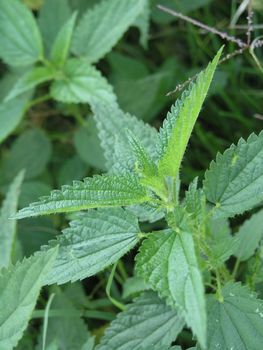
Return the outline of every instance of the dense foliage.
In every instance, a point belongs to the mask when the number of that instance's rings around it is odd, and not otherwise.
[[[157,9],[155,0],[32,0],[0,0],[0,53],[2,78],[0,82],[0,115],[1,169],[0,188],[3,198],[0,220],[0,350],[16,349],[57,350],[191,350],[261,350],[263,341],[263,256],[262,252],[263,224],[263,135],[261,131],[260,76],[262,69],[257,49],[261,44],[254,29],[263,9],[259,1],[249,2],[248,14],[247,43],[229,35],[231,43],[224,47],[214,32],[206,35],[188,24],[187,31],[171,15]],[[171,0],[162,0],[160,4],[185,13],[191,12],[200,18],[212,19],[209,10],[215,8],[223,12],[228,8],[220,2],[210,0],[176,2]],[[246,6],[232,0],[232,33]],[[189,77],[182,93],[165,94]],[[229,59],[235,43],[241,47],[238,58]]]

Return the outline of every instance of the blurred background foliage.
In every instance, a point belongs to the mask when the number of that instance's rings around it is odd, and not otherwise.
[[[225,43],[224,55],[231,53],[237,49],[235,44],[224,41],[214,34],[205,31],[159,10],[156,5],[161,4],[194,18],[208,25],[242,38],[246,39],[246,11],[236,18],[241,1],[235,0],[224,1],[218,0],[151,0],[149,11],[140,21],[139,28],[131,27],[110,53],[95,65],[113,86],[122,109],[159,128],[172,103],[180,96],[181,92],[176,92],[166,97],[167,93],[202,69],[221,46]],[[97,132],[90,108],[87,104],[63,104],[50,99],[28,108],[26,114],[22,119],[21,107],[24,103],[22,95],[14,106],[7,111],[0,106],[0,112],[7,118],[14,119],[15,130],[6,138],[0,133],[1,144],[0,155],[0,192],[3,197],[8,185],[21,169],[26,169],[26,176],[19,202],[20,207],[25,206],[40,196],[47,194],[50,190],[105,170],[104,157],[98,141]],[[202,177],[205,170],[218,151],[222,151],[241,137],[245,138],[253,132],[257,133],[263,128],[263,75],[250,54],[246,52],[223,63],[218,69],[209,95],[196,125],[183,164],[182,181],[185,186],[196,176]],[[99,0],[22,0],[26,5],[33,10],[46,41],[51,43],[61,26],[69,17],[73,10],[78,10],[81,15],[88,7],[92,7]],[[98,334],[102,331],[96,318],[106,320],[112,317],[109,311],[115,310],[105,296],[104,289],[109,271],[105,271],[81,284],[65,287],[69,304],[79,302],[84,309],[95,310],[105,310],[93,315],[93,326]],[[35,251],[67,225],[67,220],[61,216],[22,220],[18,224],[18,236],[20,244],[17,248],[17,256],[28,255]],[[0,67],[0,101],[2,101],[21,74],[21,69],[8,68],[2,61]],[[254,13],[253,29],[253,39],[263,34],[263,0],[254,0],[252,4]],[[116,276],[121,281],[131,275],[133,270],[132,253],[126,257],[126,271],[120,266]],[[48,92],[45,84],[37,88],[34,99],[40,98]],[[112,285],[112,293],[116,298],[120,298],[120,291],[116,280]],[[263,64],[263,48],[255,50],[258,60]],[[26,336],[24,342],[26,349],[30,341]],[[88,302],[82,288],[83,286],[89,296]],[[129,291],[125,290],[126,298],[130,297]],[[100,303],[92,298],[102,298]],[[32,329],[36,326],[33,320]]]

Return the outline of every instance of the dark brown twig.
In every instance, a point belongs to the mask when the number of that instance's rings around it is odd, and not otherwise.
[[[240,48],[222,58],[218,63],[221,64],[225,62],[238,55],[242,54],[247,50],[248,50],[259,68],[263,73],[263,69],[255,54],[253,49],[258,48],[263,46],[263,40],[260,39],[263,37],[258,37],[252,41],[252,33],[254,29],[253,20],[252,0],[246,1],[247,11],[247,24],[245,28],[247,29],[246,33],[247,37],[247,41],[246,43],[242,40],[236,37],[232,36],[225,32],[222,32],[213,27],[211,27],[190,17],[161,5],[157,5],[158,8],[163,11],[183,20],[207,31],[219,36],[223,39],[232,42],[236,43]],[[187,85],[195,79],[199,75],[195,73],[195,75],[189,78],[182,84],[178,84],[174,90],[167,93],[166,96],[169,96],[174,93],[180,91]]]
[[[232,42],[236,43],[239,47],[244,47],[248,45],[240,39],[233,36],[228,35],[226,32],[222,32],[213,27],[211,27],[200,22],[179,12],[173,10],[161,5],[157,5],[158,8],[163,11],[183,20],[203,29],[219,36],[223,39]]]

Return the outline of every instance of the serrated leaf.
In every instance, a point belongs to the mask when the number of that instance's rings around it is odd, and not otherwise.
[[[135,155],[134,157],[127,133],[123,132],[124,128],[130,130],[136,137],[149,156],[150,155],[153,160],[157,160],[156,145],[157,132],[154,128],[133,116],[127,113],[125,113],[116,105],[96,104],[93,108],[94,114],[95,112],[94,118],[96,122],[99,135],[106,160],[106,166],[109,172],[119,174],[134,173],[136,160]],[[130,209],[140,216],[140,221],[149,221],[154,222],[164,216],[162,211],[147,205],[134,207]]]
[[[249,259],[254,253],[263,237],[263,229],[262,225],[263,219],[263,210],[261,210],[257,213],[252,215],[250,219],[246,220],[242,226],[240,227],[238,232],[236,235],[237,241],[237,245],[235,251],[235,256],[241,260],[239,261],[244,261]]]
[[[251,134],[247,141],[240,139],[237,145],[232,145],[222,154],[217,154],[216,161],[212,161],[209,170],[206,171],[204,183],[204,190],[208,201],[214,205],[214,215],[217,217],[231,217],[237,214],[240,214],[258,204],[263,200],[263,131],[259,135]]]
[[[205,229],[205,228],[207,217],[206,199],[203,190],[197,188],[198,182],[198,178],[195,178],[192,183],[190,183],[188,190],[185,194],[184,206],[191,218],[195,227],[199,230],[201,230]]]
[[[2,205],[0,213],[0,239],[1,243],[0,248],[0,269],[3,267],[8,267],[12,260],[12,250],[14,246],[16,230],[16,221],[8,219],[17,212],[18,199],[20,194],[21,185],[23,181],[24,175],[23,171],[19,173],[10,186],[5,199]]]
[[[155,142],[157,136],[157,132],[154,128],[133,116],[123,112],[117,105],[101,104],[102,103],[94,105],[94,117],[97,124],[101,145],[105,151],[106,165],[109,171],[118,173],[133,172],[135,161],[129,141],[127,133],[123,132],[124,128],[130,130],[136,137],[151,157],[155,160],[157,156]]]
[[[92,105],[99,102],[112,103],[116,100],[112,87],[108,83],[106,79],[102,76],[100,72],[90,65],[83,59],[72,58],[68,60],[62,70],[60,77],[51,84],[51,94],[53,98],[59,101],[67,103],[83,103],[87,102]]]
[[[206,342],[206,317],[204,291],[201,274],[199,270],[194,245],[193,238],[191,234],[178,228],[178,233],[171,230],[150,234],[148,238],[143,242],[139,253],[136,257],[136,270],[138,275],[142,277],[150,284],[152,288],[158,292],[160,296],[166,299],[168,304],[181,311],[187,323],[192,329],[194,334],[196,334],[200,343],[204,346]]]
[[[43,282],[43,278],[52,266],[57,252],[56,248],[43,253],[38,253],[30,258],[18,263],[7,270],[2,270],[0,276],[0,307],[1,311],[0,318],[0,348],[7,350],[12,349],[16,346],[18,341],[21,337],[29,321],[37,300],[38,295]]]
[[[208,225],[210,230],[207,233],[207,244],[211,251],[211,255],[209,259],[213,267],[217,268],[221,266],[226,260],[228,260],[231,255],[233,255],[236,250],[238,242],[236,237],[232,236],[228,220],[224,218],[219,219],[215,219],[210,221]]]
[[[53,79],[55,74],[53,70],[51,68],[45,67],[36,67],[31,70],[32,71],[27,72],[18,80],[5,99],[5,101],[11,100],[12,99],[34,88],[38,85],[45,82]]]
[[[144,187],[139,182],[137,178],[130,176],[105,175],[99,176],[98,175],[91,178],[86,178],[83,182],[79,181],[75,181],[72,186],[67,185],[63,186],[61,190],[55,190],[48,196],[41,198],[39,202],[33,203],[28,207],[21,210],[13,217],[21,219],[21,218],[65,212],[78,211],[94,208],[105,207],[127,206],[133,204],[146,202],[150,199]]]
[[[220,49],[212,62],[208,65],[206,69],[199,74],[195,83],[192,83],[187,91],[183,95],[181,100],[176,103],[168,114],[159,133],[160,141],[160,158],[158,166],[158,169],[160,176],[167,176],[176,177],[179,171],[183,156],[197,118],[199,114],[210,85],[218,62],[222,51],[222,49]]]
[[[50,57],[51,61],[57,66],[59,67],[64,65],[68,56],[72,37],[77,15],[77,11],[73,13],[69,20],[64,24],[58,33],[55,40],[53,45],[52,46]]]
[[[70,17],[71,13],[71,9],[68,0],[45,0],[39,11],[38,22],[40,28],[44,43],[45,47],[47,53],[49,53],[55,40],[58,33]]]
[[[165,212],[164,208],[160,208],[158,205],[150,203],[144,203],[140,205],[134,205],[127,207],[127,210],[131,211],[133,213],[138,217],[139,221],[143,222],[147,221],[151,223],[155,222],[161,219],[165,216]]]
[[[128,305],[124,312],[118,314],[117,319],[113,321],[103,337],[100,344],[96,347],[96,350],[139,350],[151,348],[155,346],[162,349],[162,346],[169,345],[175,339],[182,329],[184,325],[184,320],[178,313],[169,307],[153,292],[147,292],[135,299],[133,303]]]
[[[222,302],[217,301],[213,295],[208,300],[208,350],[223,350],[227,349],[238,350],[258,350],[262,348],[263,338],[263,302],[255,297],[255,295],[246,287],[242,287],[241,284],[235,283],[228,283],[222,290],[224,301]]]
[[[157,176],[157,169],[156,165],[141,143],[133,133],[128,129],[127,134],[130,146],[135,158],[135,166],[136,166],[143,177],[149,178]]]
[[[58,255],[52,269],[46,279],[46,283],[50,284],[55,283],[61,284],[69,281],[73,282],[93,275],[104,269],[118,260],[138,243],[140,230],[137,218],[127,211],[121,208],[111,208],[107,209],[90,210],[85,213],[81,213],[76,220],[72,221],[69,228],[66,228],[56,241],[51,241],[49,246],[59,245]]]
[[[88,62],[92,63],[96,62],[112,49],[112,48],[118,41],[129,27],[143,10],[144,6],[145,0],[105,0],[103,1],[87,11],[81,19],[74,34],[73,41],[73,45],[72,49],[73,53],[80,56],[84,55]]]
[[[0,48],[1,46],[0,56],[8,65],[17,66],[24,66],[32,64],[39,60],[43,54],[42,40],[35,20],[32,14],[27,7],[17,0],[0,0]]]
[[[11,101],[1,103],[0,106],[0,142],[4,141],[12,132],[18,125],[22,118],[24,114],[25,109],[31,95],[27,94],[22,96],[21,96]]]

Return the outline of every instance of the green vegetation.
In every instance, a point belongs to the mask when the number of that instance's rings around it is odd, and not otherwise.
[[[0,143],[0,192],[3,199],[0,215],[0,350],[184,350],[247,350],[261,350],[263,341],[263,191],[262,74],[262,40],[260,34],[263,6],[257,1],[223,3],[215,0],[185,1],[157,0],[46,0],[40,1],[0,0]]]

